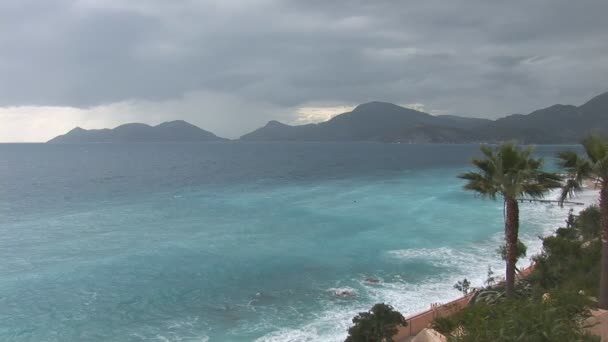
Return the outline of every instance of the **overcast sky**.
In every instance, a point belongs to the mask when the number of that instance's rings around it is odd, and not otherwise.
[[[102,128],[133,121],[155,124],[168,120],[184,119],[221,136],[237,137],[274,119],[291,124],[321,121],[365,101],[380,100],[409,106],[432,113],[494,118],[514,113],[525,113],[557,103],[578,105],[608,89],[608,1],[536,0],[491,1],[401,0],[185,0],[181,1],[107,0],[1,0],[0,5],[0,141],[44,141],[73,127]]]

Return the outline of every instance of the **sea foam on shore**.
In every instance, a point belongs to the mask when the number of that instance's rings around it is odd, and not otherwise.
[[[496,248],[503,243],[503,232],[496,232],[490,240],[480,244],[472,244],[462,249],[455,249],[448,247],[426,248],[413,248],[387,251],[384,257],[407,263],[416,262],[429,264],[439,269],[447,269],[451,271],[434,275],[419,283],[409,283],[398,276],[371,286],[362,281],[359,290],[368,300],[368,307],[359,304],[353,305],[329,307],[306,324],[296,328],[281,329],[256,340],[257,342],[343,341],[351,320],[358,312],[366,310],[378,301],[391,304],[406,317],[428,309],[431,303],[445,303],[460,297],[460,293],[453,289],[453,284],[466,277],[474,287],[483,286],[488,266],[492,268],[498,278],[504,276],[504,262],[497,257]],[[524,229],[520,231],[520,238],[528,246],[527,257],[519,261],[519,267],[525,267],[530,264],[530,257],[539,253],[543,247],[539,236],[552,235],[557,228],[565,226],[565,221],[570,209],[576,214],[590,205],[597,204],[598,190],[587,187],[572,199],[585,205],[565,205],[563,208],[554,203],[523,203],[520,207],[523,226],[533,225],[535,229],[531,232]],[[555,190],[546,196],[547,199],[558,199],[560,190]]]

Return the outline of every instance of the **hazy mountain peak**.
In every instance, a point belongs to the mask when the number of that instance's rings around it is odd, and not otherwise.
[[[114,128],[115,130],[118,129],[144,129],[151,128],[152,126],[142,123],[126,123],[128,124],[123,124]]]
[[[370,102],[364,103],[359,105],[354,108],[353,112],[363,111],[374,110],[401,110],[406,109],[406,108],[396,105],[392,103],[379,101],[372,101]]]
[[[590,112],[594,112],[598,115],[602,112],[605,117],[608,117],[608,92],[606,92],[601,94],[594,97],[581,106],[580,105],[581,110],[585,112],[585,113]]]
[[[280,122],[276,120],[272,120],[267,122],[266,127],[276,127],[287,126],[289,125]]]
[[[164,122],[154,127],[196,127],[196,126],[183,120],[172,120],[174,121],[170,121]]]
[[[265,126],[241,137],[241,140],[276,141],[380,141],[457,143],[476,142],[498,142],[508,140],[515,140],[525,143],[575,143],[591,131],[608,133],[608,93],[604,93],[592,99],[580,107],[558,104],[534,111],[528,115],[519,114],[511,115],[494,121],[485,119],[463,117],[452,115],[433,116],[426,113],[402,107],[391,103],[376,101],[360,104],[351,112],[340,114],[325,122],[312,125],[288,126],[272,120]]]
[[[602,93],[594,97],[588,101],[587,102],[587,103],[600,102],[608,102],[608,91],[603,93]]]

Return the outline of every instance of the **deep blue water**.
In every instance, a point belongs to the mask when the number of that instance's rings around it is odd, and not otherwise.
[[[415,145],[360,143],[205,143],[199,144],[0,145],[0,341],[338,341],[344,338],[351,316],[378,302],[389,302],[406,314],[426,308],[430,302],[444,301],[458,296],[451,284],[466,276],[479,286],[489,264],[499,273],[503,269],[494,251],[500,243],[502,228],[502,203],[483,200],[463,191],[456,175],[469,169],[468,161],[479,152],[477,145]],[[563,221],[567,210],[544,204],[522,207],[522,235],[533,252],[539,250],[537,235],[548,233]],[[537,147],[538,155],[551,156],[564,146]],[[334,292],[346,289],[357,295],[347,298],[336,296]],[[368,276],[382,280],[380,284],[366,284]]]

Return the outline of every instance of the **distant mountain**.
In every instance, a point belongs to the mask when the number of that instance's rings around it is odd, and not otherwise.
[[[580,106],[558,104],[526,114],[513,114],[494,121],[485,119],[471,118],[449,115],[440,115],[436,116],[384,102],[371,102],[359,105],[352,111],[338,115],[323,123],[293,126],[274,121],[270,121],[263,127],[242,136],[240,141],[365,141],[423,143],[456,143],[516,141],[523,143],[547,144],[554,143],[578,143],[584,135],[593,132],[608,135],[608,92],[597,96]],[[111,129],[87,130],[78,127],[65,134],[52,139],[48,143],[158,142],[201,141],[221,141],[226,140],[181,120],[162,123],[157,126],[135,123],[127,124]]]
[[[466,129],[475,128],[488,123],[492,122],[492,120],[479,118],[475,118],[463,117],[452,115],[439,115],[438,117],[451,122],[451,126]]]
[[[160,124],[156,126],[151,126],[139,123],[131,123],[122,125],[112,129],[99,129],[87,130],[77,127],[65,134],[52,139],[47,143],[103,143],[126,142],[183,142],[206,141],[223,141],[228,139],[218,137],[212,133],[186,122],[181,120],[177,120]]]
[[[470,130],[490,120],[476,119],[448,116],[436,116],[384,102],[371,102],[357,106],[353,111],[336,116],[328,121],[316,124],[293,126],[286,125],[272,120],[265,126],[241,137],[240,139],[246,141],[384,141],[388,142],[399,141],[423,143],[424,142],[452,142],[467,141]]]
[[[496,141],[509,140],[515,140],[526,143],[571,143],[578,142],[585,135],[593,132],[608,135],[608,92],[593,98],[581,106],[565,105],[559,104],[535,111],[527,115],[516,114],[502,118],[480,127],[479,136],[480,140]]]
[[[595,132],[608,135],[608,92],[596,97],[579,107],[570,105],[556,105],[535,111],[527,115],[515,114],[493,121],[492,120],[445,115],[436,116],[384,102],[372,102],[360,105],[350,112],[341,114],[323,123],[292,126],[271,120],[267,125],[241,137],[242,141],[370,141],[432,143],[495,142],[514,140],[524,143],[577,143],[586,134]]]

